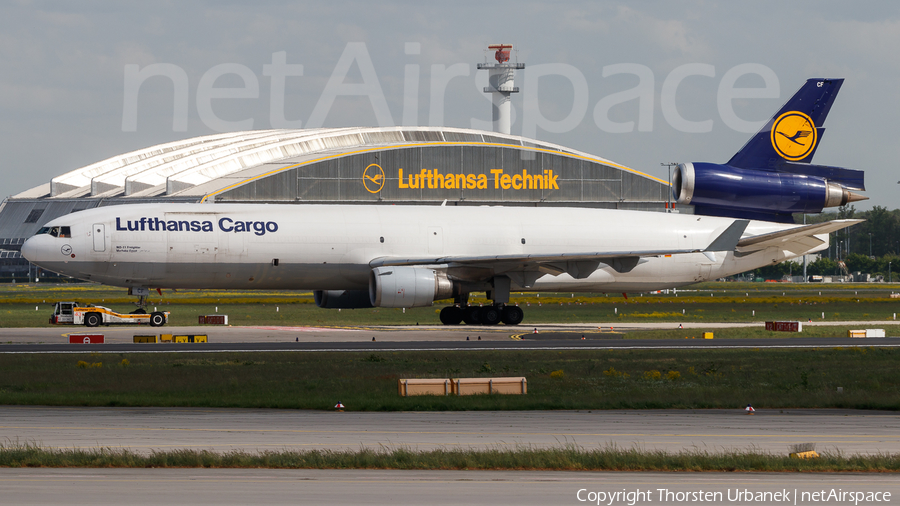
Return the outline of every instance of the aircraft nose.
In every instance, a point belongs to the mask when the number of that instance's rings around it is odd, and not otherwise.
[[[24,258],[30,262],[34,262],[36,258],[37,248],[34,237],[26,239],[26,240],[21,247],[21,254]]]

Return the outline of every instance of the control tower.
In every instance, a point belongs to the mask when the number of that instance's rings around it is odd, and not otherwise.
[[[515,71],[526,67],[524,63],[510,63],[510,55],[512,48],[512,44],[493,44],[488,46],[488,50],[493,50],[497,63],[478,63],[477,70],[485,69],[489,71],[489,86],[483,89],[485,93],[491,93],[493,102],[492,117],[494,131],[505,134],[510,134],[511,124],[511,110],[510,95],[519,91],[518,87],[514,86]]]

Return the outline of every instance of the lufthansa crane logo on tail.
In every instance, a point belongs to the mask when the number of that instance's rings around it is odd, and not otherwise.
[[[779,155],[788,160],[793,161],[801,160],[812,154],[817,142],[817,130],[811,118],[807,115],[798,111],[789,111],[779,116],[775,121],[771,130],[771,138],[772,146]]]
[[[377,164],[371,164],[365,168],[363,176],[363,182],[367,191],[374,194],[381,191],[385,183],[385,174],[382,168]]]

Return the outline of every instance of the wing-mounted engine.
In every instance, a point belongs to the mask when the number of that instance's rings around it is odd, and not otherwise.
[[[315,304],[320,308],[337,309],[345,309],[368,308],[372,307],[368,290],[318,290],[313,292]]]
[[[370,277],[369,294],[371,305],[376,307],[405,308],[431,306],[435,300],[450,298],[454,296],[454,285],[445,272],[425,267],[414,267],[397,266],[393,267],[379,267],[372,269]]]

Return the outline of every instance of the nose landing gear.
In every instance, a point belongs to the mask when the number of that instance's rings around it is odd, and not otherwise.
[[[143,287],[132,287],[128,289],[128,295],[132,296],[136,296],[139,298],[135,303],[139,311],[145,312],[144,309],[147,304],[147,299],[149,296],[149,288]]]

